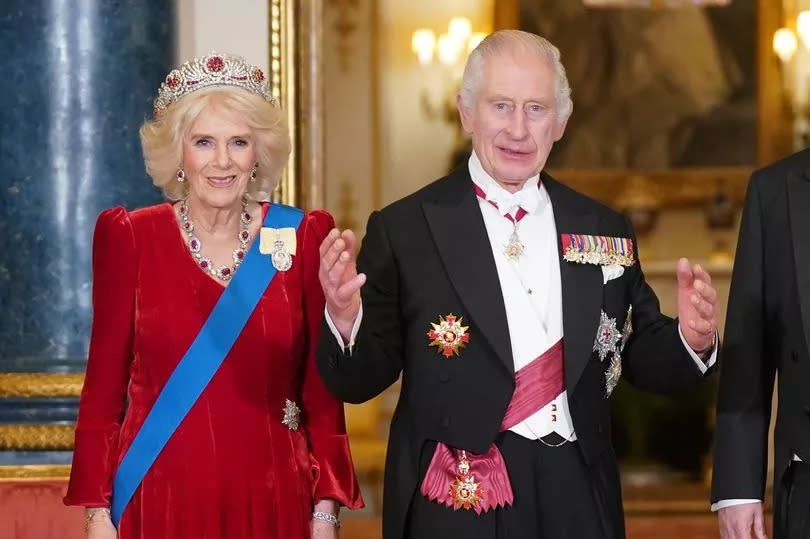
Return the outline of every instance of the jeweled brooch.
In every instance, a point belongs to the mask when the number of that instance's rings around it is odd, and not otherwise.
[[[450,489],[449,494],[453,501],[455,511],[461,508],[468,510],[475,509],[481,501],[484,493],[478,482],[475,482],[474,476],[470,474],[470,465],[465,452],[463,450],[456,469],[458,474],[455,479],[450,485]]]
[[[609,367],[605,373],[606,389],[606,398],[609,397],[615,388],[619,381],[622,373],[622,362],[620,354],[614,354],[611,359]]]
[[[630,304],[626,317],[624,325],[622,329],[622,335],[620,348],[620,352],[623,352],[626,345],[629,339],[633,332],[632,317],[632,312],[633,308]]]
[[[600,318],[600,322],[594,342],[592,351],[597,352],[601,361],[604,361],[608,354],[617,352],[617,343],[621,340],[622,336],[617,327],[615,318],[609,318],[605,312],[601,310]]]
[[[288,427],[291,431],[298,431],[301,411],[296,403],[286,398],[283,413],[282,423]]]
[[[605,373],[605,384],[606,392],[605,397],[609,398],[621,378],[622,370],[622,354],[633,331],[632,320],[632,304],[628,309],[618,344],[614,346],[613,353],[607,369]],[[608,327],[610,323],[613,319],[608,319]],[[603,317],[607,318],[603,312]],[[615,321],[613,325],[615,328]]]
[[[510,236],[507,244],[504,249],[504,253],[509,260],[518,261],[525,252],[525,246],[521,241],[515,230]]]
[[[290,227],[282,228],[277,228],[263,227],[260,231],[260,253],[271,255],[271,261],[276,270],[283,272],[287,271],[292,267],[293,261],[292,256],[296,254],[296,229]]]
[[[436,346],[445,358],[449,358],[453,355],[459,356],[459,349],[463,347],[469,342],[470,337],[467,331],[470,327],[462,325],[463,317],[456,318],[452,313],[445,317],[439,316],[439,324],[431,323],[432,329],[426,334],[431,340],[428,346]]]
[[[272,263],[276,270],[284,272],[288,271],[292,266],[292,257],[286,248],[284,241],[280,240],[276,240],[274,243],[274,249],[271,258]]]

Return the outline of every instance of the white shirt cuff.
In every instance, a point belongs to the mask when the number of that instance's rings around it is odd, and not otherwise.
[[[680,324],[678,324],[678,332],[684,346],[703,375],[704,373],[716,363],[718,347],[715,345],[712,351],[711,355],[706,362],[702,359],[694,352],[685,339],[681,330]],[[719,342],[717,333],[715,336],[715,342]]]
[[[715,512],[721,509],[733,506],[745,504],[762,503],[762,500],[756,499],[728,499],[726,500],[721,500],[711,505],[711,511]]]
[[[355,343],[355,339],[359,330],[360,324],[362,320],[363,312],[362,304],[361,302],[358,314],[353,325],[348,344],[344,341],[342,336],[336,327],[330,316],[325,306],[324,310],[325,320],[332,333],[335,337],[340,347],[350,356]]]

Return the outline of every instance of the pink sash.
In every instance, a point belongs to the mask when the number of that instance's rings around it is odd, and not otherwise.
[[[501,506],[512,505],[514,497],[504,461],[496,445],[492,444],[485,455],[468,454],[458,449],[452,449],[442,443],[438,443],[421,486],[420,492],[429,499],[456,509],[463,508],[475,510],[477,514]],[[560,340],[540,356],[518,371],[515,376],[516,387],[501,424],[500,431],[506,431],[533,415],[562,393],[564,389],[564,378],[563,341]],[[462,498],[457,495],[457,487],[466,494],[470,494],[473,498]],[[462,462],[469,465],[469,471],[459,466]]]

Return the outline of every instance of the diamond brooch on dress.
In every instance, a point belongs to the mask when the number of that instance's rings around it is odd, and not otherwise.
[[[300,417],[300,409],[295,402],[288,399],[286,399],[283,411],[284,413],[282,423],[288,427],[291,431],[297,431],[299,427]]]

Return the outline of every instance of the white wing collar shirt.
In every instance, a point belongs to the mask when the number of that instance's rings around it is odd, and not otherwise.
[[[501,187],[483,168],[477,155],[473,153],[469,160],[469,169],[473,181],[487,196],[478,200],[491,246],[503,295],[515,371],[519,371],[561,339],[563,335],[561,281],[556,227],[551,202],[545,187],[539,181],[539,175],[532,176],[520,190],[513,194]],[[540,410],[509,430],[526,438],[537,439],[554,432],[569,440],[576,439],[568,405],[567,392],[563,391],[560,395]],[[505,249],[515,231],[524,247],[524,253],[517,260],[509,259]],[[515,217],[521,207],[527,214],[515,224],[506,215]]]

